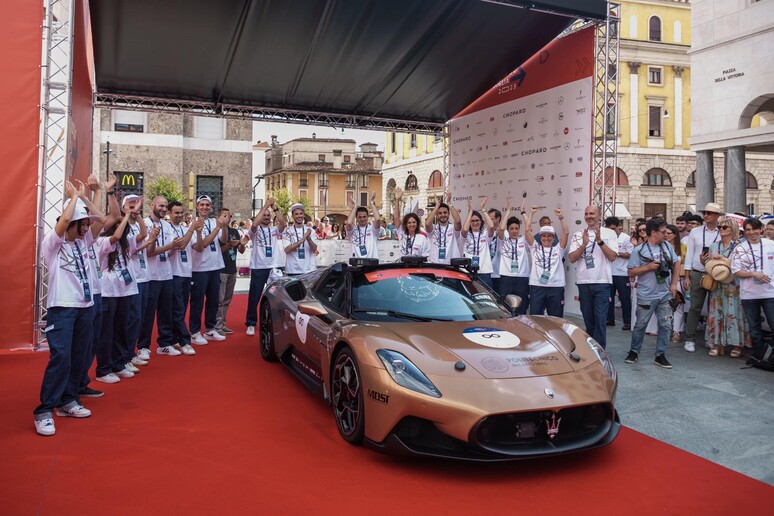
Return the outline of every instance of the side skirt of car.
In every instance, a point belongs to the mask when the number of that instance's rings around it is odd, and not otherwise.
[[[320,393],[323,383],[323,377],[319,365],[316,364],[305,355],[301,353],[293,346],[289,346],[282,354],[279,358],[281,363],[285,365],[312,393]]]

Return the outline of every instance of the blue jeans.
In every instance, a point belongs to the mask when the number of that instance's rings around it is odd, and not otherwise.
[[[504,299],[507,295],[512,294],[519,296],[523,303],[514,311],[515,315],[526,315],[530,304],[530,293],[529,278],[527,277],[501,276],[498,280],[499,289],[498,294]]]
[[[493,274],[491,278],[492,283],[492,287],[494,291],[499,293],[499,292],[501,288],[501,280],[502,276],[493,277],[495,276]]]
[[[742,300],[742,306],[749,325],[749,332],[753,347],[754,356],[761,359],[766,348],[762,328],[762,323],[761,310],[763,310],[767,321],[770,327],[774,329],[774,299],[757,299],[753,300]]]
[[[217,319],[217,312],[219,303],[220,285],[220,270],[200,272],[192,272],[191,296],[189,318],[189,328],[191,335],[201,331],[202,310],[204,309],[205,330],[212,330],[216,327]]]
[[[49,348],[50,356],[42,381],[40,396],[40,404],[33,413],[40,418],[50,416],[54,408],[60,406],[68,408],[79,402],[78,392],[84,372],[85,356],[92,341],[95,312],[91,307],[84,308],[50,307],[47,312],[47,326],[45,330]]]
[[[123,297],[107,297],[103,299],[103,321],[100,341],[97,351],[97,363],[96,376],[101,377],[113,372],[122,371],[129,360],[125,360],[127,354],[131,357],[132,347],[128,339],[128,322],[134,296],[125,296]]]
[[[251,269],[251,276],[250,283],[246,316],[245,321],[245,326],[257,326],[257,307],[265,285],[268,280],[271,270],[272,269]]]
[[[530,315],[542,315],[545,310],[548,316],[563,317],[565,287],[547,287],[530,285]]]
[[[140,338],[137,342],[137,349],[145,348],[150,350],[151,340],[153,333],[153,321],[156,320],[156,324],[158,331],[158,336],[156,342],[160,348],[170,346],[175,343],[174,337],[172,334],[172,279],[162,281],[148,281],[148,306],[145,307],[145,312],[142,319],[142,326],[140,329]]]
[[[181,346],[189,345],[191,341],[191,336],[185,321],[185,315],[189,304],[192,279],[188,277],[173,276],[173,296],[172,319],[172,325],[174,340]]]
[[[487,273],[483,274],[478,274],[478,280],[485,284],[491,288],[493,288],[492,280],[491,275],[490,273]]]
[[[591,336],[600,344],[603,349],[606,348],[606,324],[610,300],[610,285],[606,283],[598,283],[596,284],[578,284],[580,307],[584,321],[586,332]]]
[[[669,340],[672,330],[672,325],[673,313],[668,301],[672,300],[671,292],[659,300],[652,301],[642,300],[638,300],[636,311],[636,321],[632,331],[631,350],[639,354],[642,346],[646,329],[653,313],[656,314],[658,326],[656,357],[660,354],[665,354],[668,347]]]
[[[125,362],[129,362],[134,356],[134,349],[139,339],[139,334],[147,304],[149,286],[149,282],[138,282],[138,296],[132,296],[133,302],[130,311],[128,322],[128,339],[130,356],[123,356]]]
[[[84,390],[90,383],[88,372],[95,358],[97,349],[99,345],[99,341],[101,332],[102,320],[102,302],[100,294],[93,294],[93,304],[92,309],[94,309],[95,313],[93,328],[93,333],[91,345],[85,356],[84,371],[83,377],[78,390]]]
[[[615,307],[614,299],[617,291],[621,303],[623,324],[627,326],[631,325],[631,290],[630,281],[628,276],[612,276],[613,283],[610,286],[610,299],[607,317],[607,321],[615,322],[615,317],[614,313]]]

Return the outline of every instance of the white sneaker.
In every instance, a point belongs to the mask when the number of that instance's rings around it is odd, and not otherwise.
[[[150,352],[149,348],[140,348],[137,353],[137,357],[141,360],[146,361],[146,362],[150,360]]]
[[[51,418],[47,418],[43,419],[34,421],[35,425],[36,431],[39,435],[46,436],[50,436],[55,434],[56,428],[55,430],[54,420]]]
[[[172,346],[166,346],[164,347],[158,347],[156,353],[159,355],[177,356],[181,355],[181,352],[176,349]]]
[[[112,373],[106,374],[108,375],[100,376],[96,377],[96,381],[102,382],[103,383],[112,384],[120,382],[120,378],[115,374],[111,372]]]
[[[248,326],[246,331],[246,335],[249,336],[254,336],[255,334],[255,327],[253,326]]]
[[[207,345],[208,341],[202,336],[201,332],[197,332],[191,336],[191,341],[193,344],[202,345]]]
[[[135,376],[133,372],[127,369],[123,369],[123,370],[117,372],[114,374],[121,378],[131,378]]]
[[[695,343],[692,341],[686,341],[684,345],[684,350],[688,352],[695,352]]]
[[[130,362],[129,362],[125,364],[125,370],[127,370],[135,374],[139,373],[140,371],[140,369],[135,366]]]
[[[225,336],[220,334],[217,330],[209,330],[204,333],[204,338],[208,340],[221,341],[227,340]]]
[[[135,366],[144,366],[148,365],[148,361],[146,360],[141,359],[138,357],[133,357],[131,361],[131,364]]]
[[[58,406],[55,410],[55,414],[58,416],[63,417],[86,418],[91,416],[91,411],[81,405],[77,404],[67,409]]]
[[[189,344],[182,346],[180,352],[184,355],[186,355],[191,356],[196,354],[196,352],[190,344]]]

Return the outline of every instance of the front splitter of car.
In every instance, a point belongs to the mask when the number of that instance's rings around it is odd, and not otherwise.
[[[404,418],[382,442],[378,443],[368,439],[363,442],[365,446],[379,452],[397,455],[420,456],[478,462],[497,462],[541,458],[578,452],[603,447],[612,443],[620,432],[621,425],[618,413],[614,410],[613,417],[588,435],[562,442],[547,440],[521,446],[516,449],[487,449],[452,438],[439,431],[431,421],[413,417]]]

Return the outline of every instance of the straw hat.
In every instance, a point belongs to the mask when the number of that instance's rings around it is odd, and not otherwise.
[[[731,272],[731,263],[729,259],[721,256],[720,258],[710,259],[705,263],[705,270],[712,278],[721,283],[731,283],[734,277]]]
[[[703,208],[702,213],[712,212],[713,213],[721,214],[721,215],[725,213],[722,208],[718,204],[714,203],[709,203]]]

